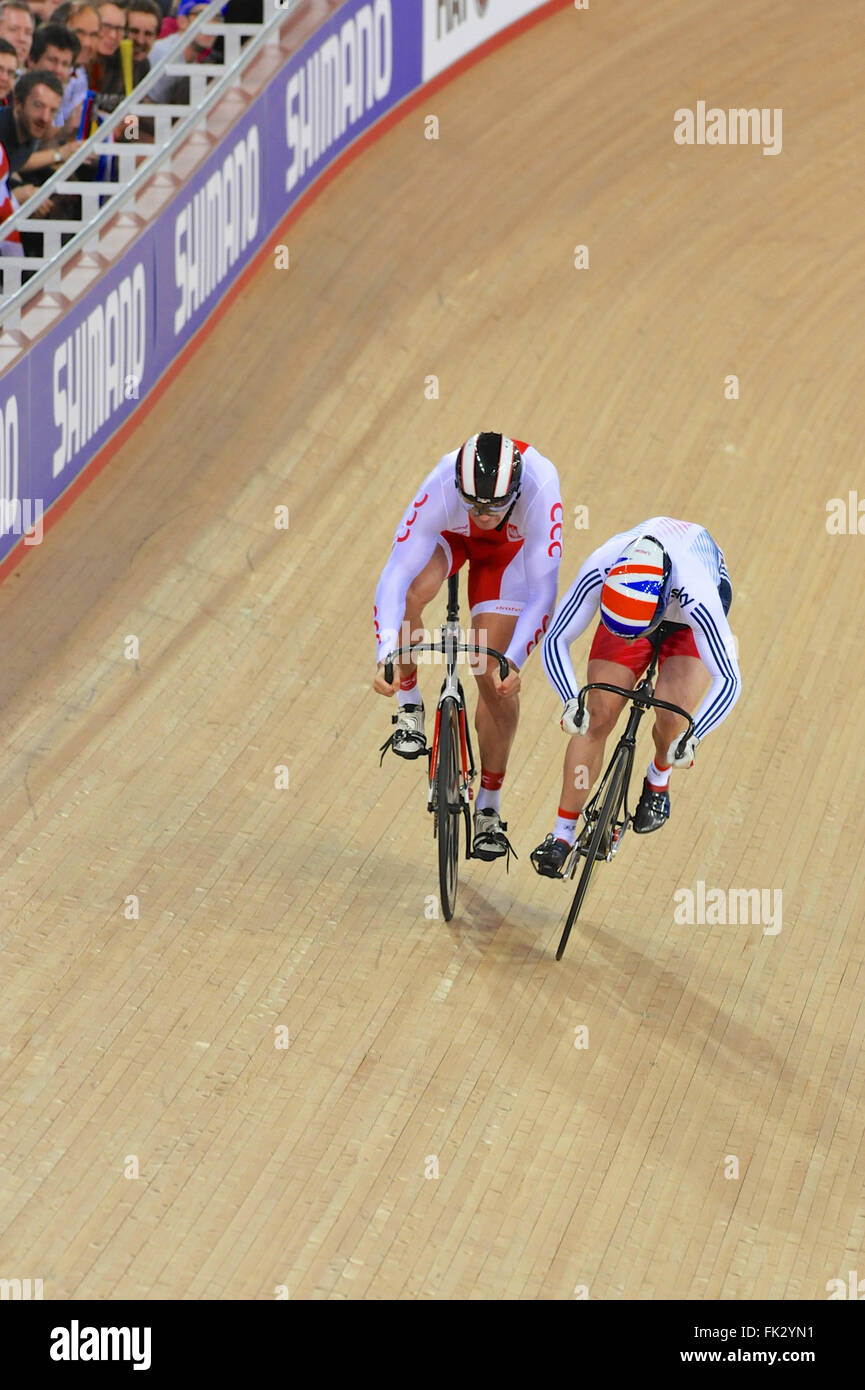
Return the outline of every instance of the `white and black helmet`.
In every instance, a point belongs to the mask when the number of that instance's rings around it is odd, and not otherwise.
[[[514,441],[500,433],[482,432],[471,437],[459,450],[456,461],[455,480],[458,489],[465,502],[483,504],[490,507],[507,506],[516,500],[520,490],[523,466],[521,453]]]

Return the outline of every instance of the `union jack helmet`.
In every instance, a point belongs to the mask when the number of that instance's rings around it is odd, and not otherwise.
[[[672,562],[661,544],[652,536],[640,536],[629,543],[609,571],[601,592],[600,611],[602,621],[610,632],[628,641],[647,636],[661,623],[670,598]]]

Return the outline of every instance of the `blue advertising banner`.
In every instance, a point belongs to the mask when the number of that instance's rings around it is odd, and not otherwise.
[[[161,374],[218,305],[224,293],[256,253],[269,229],[265,216],[266,161],[273,138],[265,123],[267,90],[260,95],[162,213],[157,223],[156,270],[159,303],[156,340],[157,376]]]
[[[268,181],[269,213],[276,222],[339,154],[394,106],[422,84],[422,8],[419,0],[349,0],[292,57],[268,88],[270,137],[277,166]]]
[[[47,508],[55,501],[99,449],[124,422],[155,383],[155,230],[149,228],[52,331],[34,345],[29,357],[34,395],[30,412],[29,485]]]
[[[30,359],[29,355],[0,378],[0,562],[34,526],[34,537],[41,539],[42,500],[33,498],[29,465],[30,452],[29,425],[31,406],[30,379]]]

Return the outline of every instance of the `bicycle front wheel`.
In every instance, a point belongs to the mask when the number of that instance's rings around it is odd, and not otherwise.
[[[609,842],[609,836],[620,805],[629,771],[629,749],[619,746],[610,767],[607,787],[603,797],[598,817],[587,851],[574,897],[556,954],[556,960],[561,961],[572,927],[576,921],[588,889],[600,846]]]
[[[436,782],[437,827],[440,897],[444,919],[450,921],[454,913],[457,891],[461,809],[459,793],[459,725],[457,701],[449,695],[441,705]]]

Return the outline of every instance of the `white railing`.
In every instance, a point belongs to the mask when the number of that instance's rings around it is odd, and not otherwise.
[[[44,251],[42,257],[0,256],[4,292],[0,296],[0,328],[13,331],[19,327],[22,309],[35,294],[59,291],[62,268],[74,254],[98,249],[100,232],[122,207],[135,209],[136,196],[158,167],[166,162],[207,112],[230,90],[243,70],[265,45],[278,42],[280,26],[303,0],[265,0],[263,21],[259,24],[224,24],[214,22],[225,0],[214,0],[177,39],[181,52],[199,31],[223,38],[224,62],[186,64],[167,53],[68,160],[9,218],[0,225],[0,242],[14,230],[42,233]],[[142,101],[150,89],[163,75],[189,77],[189,105],[162,105]],[[93,154],[120,161],[117,181],[72,181],[71,174]],[[38,218],[32,214],[51,195],[74,195],[82,200],[80,220]],[[153,142],[137,143],[130,139],[115,140],[112,133],[121,125],[134,132],[139,121],[153,121]],[[22,285],[21,272],[35,269],[36,273]],[[61,247],[61,235],[71,232],[73,236]]]

